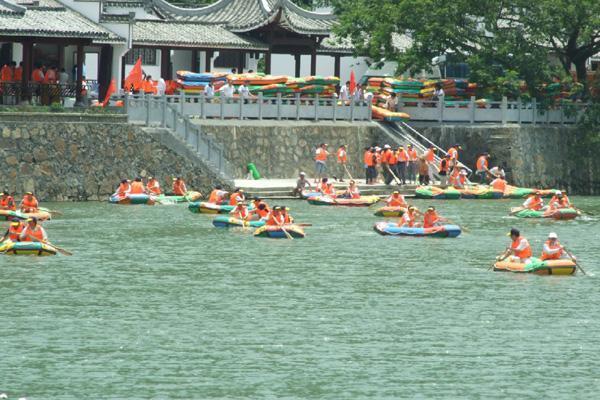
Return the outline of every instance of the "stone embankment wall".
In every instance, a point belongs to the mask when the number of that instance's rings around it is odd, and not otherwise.
[[[205,191],[218,180],[202,163],[186,154],[184,146],[173,145],[171,136],[163,136],[160,130],[144,130],[139,127],[127,124],[124,118],[117,116],[91,116],[51,114],[13,115],[0,114],[0,162],[2,169],[0,188],[20,195],[27,191],[32,191],[43,200],[106,200],[122,178],[146,177],[152,175],[158,178],[162,186],[169,185],[173,176],[182,175],[188,183],[188,187]]]
[[[376,124],[365,122],[343,122],[275,121],[251,121],[227,120],[223,121],[207,120],[196,120],[197,124],[201,125],[203,132],[215,138],[226,150],[226,157],[236,169],[234,178],[241,178],[247,175],[246,165],[251,162],[255,164],[261,174],[268,178],[289,178],[296,177],[300,171],[305,171],[310,178],[314,175],[314,152],[319,143],[328,143],[330,155],[328,161],[329,175],[339,175],[336,154],[338,147],[343,144],[348,145],[348,167],[353,177],[365,178],[362,157],[364,147],[372,145],[379,135],[379,129]]]
[[[463,148],[461,159],[472,169],[480,152],[487,151],[491,154],[491,165],[504,165],[511,182],[517,185],[527,187],[563,188],[573,193],[584,194],[600,194],[600,159],[585,159],[577,155],[573,149],[575,142],[574,135],[576,127],[562,126],[520,126],[516,125],[502,126],[470,125],[439,126],[419,124],[412,125],[431,140],[445,149],[456,143],[460,143]]]

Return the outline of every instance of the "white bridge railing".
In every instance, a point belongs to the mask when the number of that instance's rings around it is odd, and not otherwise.
[[[519,124],[575,124],[579,115],[587,105],[583,103],[576,103],[567,106],[547,109],[540,107],[534,98],[531,102],[509,101],[504,97],[502,101],[481,103],[476,102],[474,97],[467,101],[453,101],[409,99],[402,99],[398,106],[399,110],[409,114],[411,121],[432,121],[442,123],[493,123],[506,124],[510,123]]]

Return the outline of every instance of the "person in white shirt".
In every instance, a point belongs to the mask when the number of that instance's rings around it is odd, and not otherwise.
[[[228,101],[233,98],[235,91],[235,89],[233,85],[231,85],[230,81],[227,81],[219,90],[219,91],[223,97],[225,99]]]
[[[238,87],[238,92],[240,96],[241,99],[247,99],[252,96],[251,95],[248,87],[249,83],[249,81],[245,81],[243,84]]]
[[[444,97],[445,93],[441,84],[439,82],[437,85],[436,83],[436,88],[434,92],[434,97],[435,99],[439,99]]]
[[[212,82],[210,82],[205,86],[204,91],[205,97],[207,101],[208,102],[209,102],[213,99],[214,95],[214,87]]]
[[[166,90],[166,84],[165,80],[161,77],[158,82],[157,85],[157,94],[158,96],[162,96],[165,94]]]
[[[350,82],[348,80],[345,85],[341,86],[339,94],[340,99],[345,102],[348,101],[349,97],[349,86]]]
[[[59,83],[63,85],[68,84],[69,80],[69,76],[66,72],[64,68],[62,68],[59,75]]]
[[[359,103],[362,102],[363,98],[363,92],[361,84],[357,84],[354,91],[353,96],[353,100],[355,103]]]

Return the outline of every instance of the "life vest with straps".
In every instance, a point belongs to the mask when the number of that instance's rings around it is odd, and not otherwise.
[[[413,162],[417,160],[418,156],[417,151],[413,148],[412,148],[408,150],[409,160],[409,161]]]
[[[217,204],[219,204],[222,200],[222,199],[226,192],[223,191],[219,189],[214,189],[211,193],[208,200],[208,203]]]
[[[285,220],[284,216],[279,213],[276,215],[273,213],[271,213],[266,223],[266,225],[276,226],[285,224]]]
[[[426,228],[430,228],[434,226],[439,220],[439,217],[435,211],[427,211],[426,213],[425,211],[423,218],[424,218],[423,227]]]
[[[315,155],[315,160],[318,161],[322,161],[322,162],[326,161],[328,153],[326,152],[328,151],[321,147],[317,149]]]
[[[231,194],[229,201],[229,205],[236,205],[240,202],[244,201],[245,198],[244,197],[241,193],[238,192],[236,193]]]
[[[26,242],[34,241],[30,238],[32,237],[38,240],[39,241],[44,241],[45,234],[43,229],[41,226],[37,225],[36,226],[33,230],[30,226],[25,227],[20,236],[21,237],[21,241]]]
[[[131,185],[128,183],[121,183],[119,186],[118,190],[118,194],[125,194],[130,192],[131,190]]]
[[[12,196],[6,196],[1,198],[0,199],[0,209],[5,210],[10,210],[15,211],[16,209],[16,205]]]
[[[21,206],[21,210],[24,212],[33,212],[37,211],[38,207],[38,203],[37,199],[33,196],[25,196],[22,201]]]
[[[345,149],[341,148],[337,150],[337,159],[338,163],[346,163],[347,161],[347,153]]]
[[[491,182],[491,184],[492,188],[496,191],[504,192],[506,189],[507,184],[505,180],[501,178],[496,178],[495,180]]]
[[[148,182],[146,187],[148,191],[156,195],[160,195],[162,193],[160,187],[160,185],[156,179],[152,179],[149,181]]]
[[[414,212],[412,215],[410,212],[406,212],[402,215],[401,220],[401,226],[409,227],[413,227],[414,225],[415,219]]]
[[[530,245],[526,238],[522,237],[519,237],[511,243],[511,248],[514,252],[515,256],[521,259],[526,259],[532,257],[532,250]],[[520,250],[516,250],[520,247],[524,247]]]
[[[557,240],[553,245],[549,240],[544,243],[541,259],[542,260],[546,260],[559,259],[563,256],[563,251],[562,247]]]
[[[140,181],[135,181],[131,183],[131,187],[130,194],[141,194],[145,193],[144,186],[142,182]]]
[[[487,157],[483,156],[480,156],[477,161],[476,166],[477,171],[484,171],[488,169],[488,162]]]
[[[533,195],[525,201],[523,206],[528,209],[532,210],[537,211],[541,210],[543,207],[543,201],[541,197]]]
[[[16,242],[20,240],[19,238],[25,227],[21,222],[20,224],[16,226],[10,225],[8,231],[8,237],[11,241]]]
[[[175,180],[173,184],[173,193],[178,196],[183,196],[186,194],[187,190],[185,183],[183,180]]]
[[[407,205],[404,196],[400,195],[391,195],[386,201],[387,206],[392,207],[406,207]]]

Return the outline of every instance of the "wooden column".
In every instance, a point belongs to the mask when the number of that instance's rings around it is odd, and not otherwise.
[[[83,107],[82,98],[82,90],[83,70],[83,66],[85,58],[84,47],[82,44],[77,44],[77,65],[76,88],[76,100],[75,104]]]
[[[111,45],[103,45],[100,50],[98,78],[99,88],[99,97],[102,101],[105,96],[111,81],[112,77],[112,70],[113,48]]]
[[[211,50],[206,50],[205,53],[205,72],[211,72],[212,63],[213,51]]]
[[[296,54],[294,55],[295,61],[295,77],[300,77],[301,71],[301,54]]]
[[[29,41],[23,41],[22,44],[22,59],[23,63],[22,78],[21,101],[25,102],[31,99],[28,92],[27,87],[30,81],[32,72],[33,57],[33,42]]]
[[[57,44],[58,63],[57,68],[59,73],[61,68],[64,68],[65,63],[64,62],[65,49],[65,45],[59,44],[58,46]]]
[[[269,51],[268,50],[265,54],[265,74],[271,74],[271,52]]]
[[[191,55],[191,66],[190,71],[195,72],[200,72],[199,69],[199,54],[198,50],[194,49],[193,48]]]
[[[240,51],[238,55],[238,62],[237,69],[239,74],[242,74],[245,66],[245,52],[241,51]]]
[[[170,64],[171,60],[170,53],[170,49],[165,47],[164,47],[160,49],[161,51],[161,77],[166,80],[171,80],[172,76],[171,75],[171,71]]]
[[[316,47],[312,49],[311,53],[310,74],[314,76],[315,74],[316,76],[316,66],[317,60]]]
[[[334,76],[339,77],[340,77],[341,71],[341,58],[339,55],[335,55],[337,56],[334,56]]]

